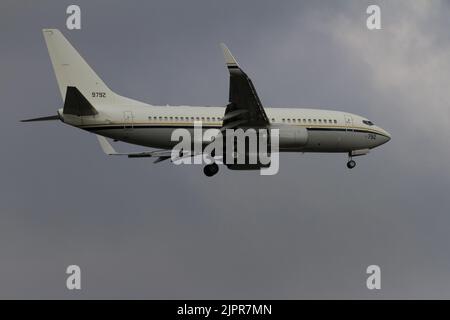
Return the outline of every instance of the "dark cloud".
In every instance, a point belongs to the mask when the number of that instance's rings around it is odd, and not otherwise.
[[[1,73],[0,77],[2,153],[0,196],[0,298],[448,298],[450,293],[448,240],[449,209],[448,138],[449,118],[448,3],[442,2],[378,1],[382,8],[383,30],[370,32],[365,27],[366,1],[226,1],[79,1],[83,13],[82,31],[65,30],[65,10],[70,1],[3,1],[0,5]],[[59,27],[97,72],[115,91],[153,104],[222,105],[227,101],[228,77],[217,43],[226,42],[253,80],[265,106],[316,106],[366,115],[393,134],[393,140],[362,159],[351,173],[345,167],[346,155],[291,154],[282,156],[280,174],[266,178],[255,173],[222,170],[213,180],[204,177],[199,166],[154,165],[144,160],[115,159],[104,157],[92,135],[58,123],[18,124],[20,118],[52,114],[62,104],[40,29],[47,27]],[[70,264],[80,264],[83,274],[82,292],[65,290],[65,268]],[[365,289],[366,266],[377,263],[382,269],[382,291],[374,292]]]

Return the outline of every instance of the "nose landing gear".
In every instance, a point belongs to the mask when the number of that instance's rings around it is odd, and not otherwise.
[[[353,157],[352,151],[348,153],[348,158],[347,167],[348,169],[352,169],[356,166],[356,162],[354,161],[352,157]]]
[[[352,169],[356,166],[356,162],[355,161],[350,159],[347,163],[347,168]]]
[[[370,149],[366,148],[368,149],[362,149],[349,151],[348,154],[348,159],[347,166],[349,169],[353,169],[356,165],[356,163],[353,159],[353,157],[357,156],[361,156],[365,155],[369,153]]]
[[[205,175],[208,177],[211,177],[218,173],[219,169],[218,165],[216,163],[212,163],[205,166],[203,170]]]

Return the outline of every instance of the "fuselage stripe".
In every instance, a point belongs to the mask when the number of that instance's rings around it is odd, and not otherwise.
[[[131,126],[117,125],[112,125],[90,126],[86,125],[84,126],[80,126],[80,128],[90,131],[110,130],[115,129],[129,129],[127,130],[136,129],[159,128],[166,128],[175,129],[180,128],[191,129],[195,127],[192,125],[182,125],[184,124],[176,125],[139,125],[135,124]],[[356,128],[348,127],[349,128],[341,127],[305,127],[309,131],[327,131],[348,132],[371,133],[377,134],[382,136],[387,137],[386,135],[377,131],[373,130],[360,129]],[[204,128],[213,129],[220,129],[222,126],[212,125],[203,125]]]

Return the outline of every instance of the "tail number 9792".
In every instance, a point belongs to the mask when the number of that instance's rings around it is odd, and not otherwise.
[[[106,98],[106,93],[104,92],[92,92],[92,97],[95,98]]]

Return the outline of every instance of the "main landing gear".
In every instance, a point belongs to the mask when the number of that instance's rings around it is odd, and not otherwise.
[[[216,163],[212,163],[205,166],[203,170],[205,175],[209,177],[211,177],[218,173],[219,169],[219,167]]]

